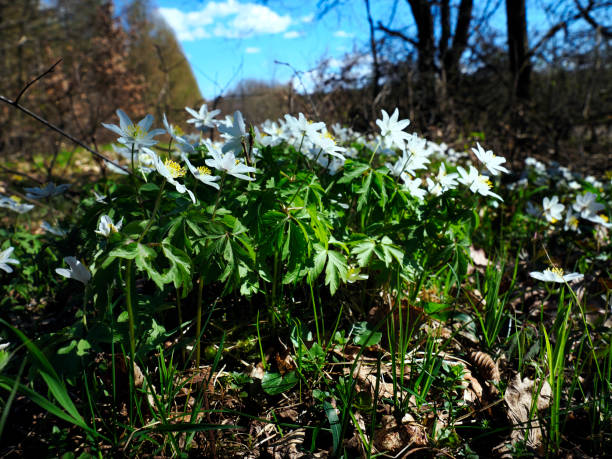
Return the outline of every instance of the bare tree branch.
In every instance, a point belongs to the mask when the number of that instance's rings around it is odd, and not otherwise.
[[[599,31],[604,38],[612,38],[612,28],[603,26],[596,21],[589,13],[593,5],[593,1],[591,0],[586,8],[582,6],[579,0],[574,0],[575,5],[580,12],[583,19],[587,22],[594,28]]]
[[[28,115],[49,128],[67,138],[100,159],[115,166],[125,172],[131,175],[131,171],[118,164],[112,160],[101,154],[58,127],[14,101],[4,96],[0,95],[0,101],[12,106]]]
[[[410,43],[415,46],[418,46],[418,42],[415,40],[407,36],[403,33],[400,31],[391,29],[385,26],[379,21],[377,25],[377,29],[382,31],[388,34],[388,35],[400,38],[405,41]]]
[[[43,73],[38,76],[34,79],[28,82],[22,89],[17,96],[14,101],[15,104],[18,104],[20,99],[25,92],[26,92],[28,88],[44,77],[48,74],[52,73],[57,65],[64,59],[61,58],[55,62],[52,66]]]

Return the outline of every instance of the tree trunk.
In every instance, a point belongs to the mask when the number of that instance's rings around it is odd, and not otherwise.
[[[513,93],[510,95],[512,100],[517,99],[521,101],[528,101],[530,96],[530,88],[531,62],[528,55],[527,21],[525,0],[506,0],[508,48],[511,74],[513,78]]]

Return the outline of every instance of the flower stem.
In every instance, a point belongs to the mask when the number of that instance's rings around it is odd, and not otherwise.
[[[161,199],[162,194],[165,187],[166,181],[164,180],[157,196],[153,211],[150,219],[143,231],[139,237],[136,242],[139,243],[150,229],[153,223],[160,205]]]
[[[135,325],[133,308],[132,287],[133,278],[132,273],[132,264],[133,260],[128,260],[127,266],[126,281],[126,301],[128,316],[129,333],[130,349],[130,358],[132,369],[132,373],[133,375],[135,360],[134,362],[135,352]]]
[[[203,276],[200,276],[198,282],[197,302],[196,319],[196,346],[195,367],[199,369],[201,350],[200,342],[201,340],[200,334],[201,334],[202,301],[203,287],[204,281]]]
[[[218,191],[212,215],[212,221],[214,221],[218,207],[218,206],[220,199],[221,193],[223,189],[224,182],[227,174],[224,172],[221,180],[220,187]]]
[[[368,163],[368,164],[370,167],[374,158],[374,156],[381,144],[381,140],[379,139],[375,148],[372,154]]]

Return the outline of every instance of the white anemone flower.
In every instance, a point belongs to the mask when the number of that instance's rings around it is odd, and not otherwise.
[[[356,282],[359,281],[367,280],[369,278],[369,274],[361,273],[361,269],[358,267],[351,265],[347,271],[347,276],[346,281],[351,284]]]
[[[576,272],[572,273],[564,274],[564,272],[561,268],[553,267],[552,269],[548,268],[541,272],[534,271],[529,273],[530,276],[538,280],[546,282],[564,283],[566,282],[577,281],[583,279],[584,275]]]
[[[504,157],[497,156],[490,150],[484,150],[481,145],[477,141],[477,148],[472,148],[473,152],[481,163],[489,170],[491,174],[499,176],[500,172],[509,173],[510,171],[506,168],[500,165],[507,161]]]
[[[588,215],[585,219],[591,222],[602,226],[606,228],[610,228],[612,227],[612,223],[609,222],[609,220],[608,216],[602,213],[602,214],[595,215],[597,214]]]
[[[183,134],[182,130],[180,128],[169,123],[167,119],[165,112],[163,115],[163,121],[164,127],[166,131],[171,137],[171,138],[175,140]]]
[[[108,215],[102,215],[98,224],[98,228],[94,233],[99,234],[105,237],[109,237],[111,233],[119,232],[122,226],[123,218],[121,218],[119,222],[115,225]]]
[[[563,204],[559,203],[559,199],[557,196],[553,196],[551,199],[544,197],[542,206],[543,208],[543,213],[547,221],[554,224],[559,221],[562,217],[562,213],[565,208]]]
[[[63,193],[72,185],[68,184],[63,184],[57,186],[52,182],[46,184],[44,188],[37,187],[31,188],[23,188],[26,192],[26,197],[33,199],[40,199],[50,197],[52,197]]]
[[[63,237],[67,236],[67,231],[59,227],[54,227],[47,222],[46,221],[42,221],[41,226],[42,229],[47,232],[56,236]]]
[[[404,142],[409,140],[409,134],[403,131],[410,123],[410,120],[406,119],[398,121],[399,115],[398,109],[396,108],[390,118],[386,110],[381,110],[383,118],[375,121],[381,130],[381,135],[383,138],[387,147],[392,147],[393,145],[400,149],[404,149]]]
[[[21,214],[28,212],[34,208],[35,206],[31,204],[21,204],[16,200],[11,197],[0,195],[0,208],[7,208],[13,211],[17,212]]]
[[[147,149],[145,151],[150,157],[157,172],[165,178],[169,183],[173,185],[178,192],[182,194],[187,193],[195,205],[196,201],[194,194],[182,184],[174,179],[184,176],[186,172],[178,163],[172,160],[168,159],[163,163],[161,159],[154,151]]]
[[[325,127],[325,123],[321,122],[311,122],[300,112],[296,118],[288,114],[285,115],[286,124],[287,128],[291,131],[294,137],[299,141],[304,137],[312,139],[319,135]]]
[[[221,153],[218,149],[211,145],[209,153],[212,157],[205,160],[207,166],[223,171],[237,178],[250,181],[255,180],[255,179],[244,174],[252,172],[257,172],[255,168],[246,165],[236,158],[233,152]]]
[[[110,124],[102,123],[103,126],[119,135],[118,142],[138,150],[142,147],[149,147],[155,145],[158,141],[152,138],[165,132],[161,129],[149,130],[153,122],[153,116],[149,114],[135,125],[127,115],[120,108],[116,112],[119,118],[120,126]]]
[[[189,107],[185,107],[185,110],[194,117],[188,120],[187,119],[187,123],[193,124],[196,129],[203,131],[213,128],[217,125],[217,121],[213,118],[222,111],[220,110],[213,110],[209,112],[206,104],[204,104],[200,107],[199,112],[197,112]]]
[[[572,213],[572,208],[568,208],[565,219],[564,224],[564,230],[567,231],[571,230],[580,233],[578,215],[573,212]]]
[[[580,214],[581,218],[589,219],[589,217],[597,214],[597,213],[606,207],[600,203],[596,202],[597,195],[591,192],[584,193],[586,194],[576,196],[576,200],[572,207],[577,212]]]
[[[404,182],[405,187],[410,193],[412,195],[418,199],[423,200],[427,192],[425,189],[419,188],[422,184],[422,180],[418,178],[413,179],[412,180],[408,174],[404,173],[401,177]]]
[[[220,176],[213,176],[210,169],[204,166],[196,167],[192,165],[187,156],[188,154],[182,153],[181,157],[194,177],[203,183],[219,190],[220,188],[219,184],[214,183],[220,179]]]
[[[312,138],[311,139],[315,145],[315,149],[318,149],[322,153],[333,156],[339,159],[344,162],[346,157],[341,153],[345,151],[345,148],[340,146],[336,144],[335,140],[331,134],[327,132],[319,134]]]
[[[248,135],[243,117],[240,111],[236,111],[233,116],[233,121],[231,126],[227,126],[219,125],[218,129],[226,141],[222,148],[223,152],[233,151],[231,152],[241,153],[243,150],[243,143],[247,142]]]
[[[91,279],[91,274],[88,268],[73,256],[63,258],[65,262],[69,265],[70,269],[60,268],[56,268],[56,273],[64,277],[71,278],[81,282],[86,285]]]
[[[20,263],[16,258],[10,258],[15,248],[11,246],[0,253],[0,269],[4,270],[5,272],[10,273],[14,270],[8,265],[10,264],[19,265]]]
[[[464,185],[469,187],[472,192],[480,194],[484,196],[490,196],[503,201],[502,197],[491,191],[492,185],[488,177],[481,175],[477,169],[470,165],[469,172],[468,172],[459,165],[457,168],[459,175],[458,181]]]

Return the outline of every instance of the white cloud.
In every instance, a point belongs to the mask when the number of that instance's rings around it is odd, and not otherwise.
[[[299,20],[304,23],[309,23],[313,21],[314,19],[314,14],[311,14],[304,16]]]
[[[343,38],[350,38],[354,37],[354,34],[346,32],[347,31],[341,30],[335,31],[333,35],[336,37]]]
[[[237,0],[227,0],[218,2],[213,1],[206,4],[201,10],[185,12],[175,8],[159,8],[158,12],[168,23],[175,32],[179,41],[191,41],[208,37],[245,38],[260,35],[281,33],[287,30],[292,22],[291,17],[287,15],[280,15],[266,6],[250,2],[241,3]]]
[[[285,32],[283,36],[286,39],[292,39],[300,37],[302,34],[294,30],[286,32]]]
[[[249,54],[256,54],[260,52],[261,51],[260,48],[256,47],[247,47],[245,50],[246,53]]]

